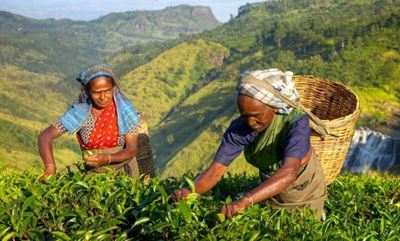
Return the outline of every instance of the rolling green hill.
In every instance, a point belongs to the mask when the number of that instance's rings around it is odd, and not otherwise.
[[[152,139],[155,149],[157,164],[164,176],[178,176],[188,171],[197,172],[209,164],[218,147],[221,136],[224,130],[235,115],[235,83],[239,74],[249,69],[260,69],[274,67],[292,71],[296,74],[310,74],[344,83],[354,90],[360,97],[362,116],[360,124],[372,127],[380,125],[398,125],[398,117],[400,113],[400,68],[398,55],[400,39],[399,25],[400,5],[390,1],[367,1],[349,2],[325,1],[321,2],[311,1],[281,1],[267,3],[247,5],[241,8],[241,16],[215,30],[198,35],[202,38],[219,43],[229,49],[230,56],[225,62],[216,78],[206,86],[188,98],[160,125],[153,130]],[[255,172],[252,168],[245,164],[242,157],[230,167],[233,172]],[[378,108],[384,104],[386,109]],[[286,8],[278,12],[279,7]]]
[[[60,79],[56,76],[40,74],[31,72],[12,65],[0,65],[0,135],[0,159],[2,163],[7,163],[8,167],[19,169],[25,169],[31,167],[40,167],[41,163],[37,148],[37,137],[39,133],[62,114],[62,109],[67,108],[67,102],[63,94],[54,90]],[[79,150],[75,142],[73,137],[65,135],[55,142],[55,157],[61,168],[79,159]]]
[[[101,61],[124,47],[147,42],[155,42],[175,38],[180,35],[191,34],[214,28],[220,24],[216,19],[208,7],[180,5],[157,11],[134,11],[122,13],[112,13],[92,21],[75,21],[66,19],[58,20],[51,19],[37,20],[10,13],[5,11],[0,11],[0,63],[10,63],[34,72],[50,73],[67,76],[76,72],[79,67]]]
[[[175,38],[181,35],[198,33],[205,30],[213,29],[220,24],[213,14],[209,7],[181,5],[174,7],[169,7],[165,9],[157,11],[139,11],[120,13],[112,13],[98,19],[90,22],[91,25],[96,28],[96,38],[103,39],[105,50],[112,53],[129,45],[149,42],[153,42]]]
[[[235,90],[236,78],[239,74],[238,67],[241,65],[257,59],[257,54],[234,62],[226,66],[216,79],[185,100],[174,113],[169,116],[164,122],[155,129],[152,135],[152,139],[157,159],[156,166],[163,169],[163,176],[176,175],[181,175],[188,171],[195,173],[200,169],[206,167],[210,162],[218,147],[223,132],[233,118],[238,115],[237,113],[235,100],[236,94]],[[248,165],[244,165],[244,159],[241,157],[231,169],[238,172],[246,171],[249,172],[255,171]]]
[[[202,40],[198,40],[190,43],[184,43],[164,52],[148,63],[139,67],[125,75],[121,80],[125,93],[132,99],[139,110],[145,111],[149,118],[150,129],[161,123],[163,118],[176,109],[182,101],[213,78],[213,74],[217,72],[222,65],[223,61],[227,54],[227,50],[223,46],[212,43],[208,43]]]
[[[212,30],[158,43],[144,43],[126,48],[107,56],[107,62],[113,66],[121,80],[124,91],[133,101],[140,111],[145,112],[148,116],[152,143],[156,159],[155,165],[163,176],[177,176],[189,171],[198,172],[209,164],[218,147],[223,131],[237,115],[235,104],[235,87],[238,76],[246,70],[275,67],[292,71],[296,74],[309,74],[346,84],[360,96],[362,117],[358,124],[373,127],[384,126],[389,127],[398,126],[400,113],[400,3],[391,0],[371,1],[364,0],[350,1],[282,0],[243,5],[240,9],[238,17]],[[58,100],[54,113],[45,113],[38,104],[32,102],[32,113],[38,115],[34,121],[48,121],[63,109],[71,101],[71,97],[61,97]],[[50,85],[52,76],[57,80],[59,72],[55,71],[34,77],[46,79],[46,87],[51,86],[52,90],[42,89],[56,93],[64,93],[72,88],[62,80]],[[255,172],[241,157],[229,168],[233,172]],[[23,118],[30,113],[21,98],[15,101],[21,106],[15,113],[18,118]],[[112,21],[124,21],[116,15],[110,15],[95,21],[103,26]],[[37,57],[40,53],[27,51],[21,59],[25,61],[32,56]],[[0,52],[8,51],[9,55],[0,54],[1,58],[15,55],[12,49],[2,48]],[[146,13],[126,14],[126,21],[134,21],[132,16],[141,16]],[[3,105],[7,115],[14,115],[13,109]],[[10,97],[1,92],[3,99],[8,103],[13,103]],[[28,130],[22,130],[18,133],[33,134]],[[50,58],[44,51],[40,58]],[[107,40],[113,41],[113,36],[107,35]],[[159,14],[151,20],[166,16]],[[20,150],[21,146],[16,146],[14,150]],[[67,62],[71,56],[65,55]],[[24,65],[16,62],[16,66]],[[46,61],[42,65],[47,68]],[[8,41],[13,42],[11,36]]]
[[[213,28],[221,23],[216,20],[209,7],[180,5],[157,11],[140,11],[110,14],[92,21],[74,21],[66,19],[60,20],[49,19],[41,20],[31,19],[4,11],[0,11],[0,119],[1,124],[0,133],[0,160],[9,164],[8,166],[22,169],[34,166],[39,167],[41,162],[38,154],[36,140],[38,133],[50,123],[59,117],[77,95],[78,86],[74,80],[81,67],[96,62],[101,62],[115,52],[127,45],[135,45],[146,42],[155,42],[175,38],[180,35],[190,34]],[[79,149],[73,137],[66,135],[56,141],[55,155],[60,168],[79,159]],[[206,61],[200,61],[196,68],[214,68],[213,64]],[[196,58],[203,60],[204,53],[199,53]],[[194,82],[186,76],[182,81]],[[134,68],[140,64],[131,64],[130,68]],[[192,68],[193,60],[187,68]],[[191,83],[191,88],[198,85]]]
[[[244,5],[240,8],[238,17],[215,29],[158,43],[142,43],[111,54],[107,48],[137,36],[123,36],[116,34],[119,26],[124,33],[124,21],[143,23],[142,27],[164,16],[162,11],[152,17],[143,12],[124,15],[110,15],[98,20],[97,24],[104,26],[113,22],[118,23],[102,44],[103,50],[87,47],[85,37],[74,43],[67,32],[60,35],[58,27],[84,29],[86,22],[63,20],[32,21],[23,17],[0,12],[0,178],[0,205],[0,237],[4,239],[74,239],[81,238],[154,240],[165,239],[195,240],[200,239],[220,240],[312,240],[316,239],[341,240],[398,240],[400,202],[398,177],[376,175],[362,176],[342,175],[329,186],[325,209],[327,216],[325,222],[315,221],[303,213],[288,214],[285,210],[275,210],[263,203],[254,205],[233,218],[217,223],[215,217],[223,204],[239,198],[238,190],[245,191],[259,184],[255,169],[247,164],[242,156],[230,166],[230,171],[241,175],[226,175],[210,193],[171,206],[170,193],[193,182],[186,175],[180,179],[171,178],[192,172],[196,174],[208,166],[217,150],[222,134],[232,119],[238,116],[235,100],[237,79],[243,71],[275,67],[292,71],[296,74],[310,74],[346,84],[359,95],[362,114],[358,124],[373,127],[400,127],[400,2],[391,0],[279,0]],[[105,58],[114,68],[120,78],[124,91],[140,110],[147,113],[156,166],[160,177],[153,178],[150,184],[121,175],[87,175],[81,172],[64,171],[40,183],[37,178],[42,166],[37,151],[36,139],[39,132],[62,114],[76,94],[74,90],[78,87],[68,71],[76,73],[79,65],[91,62],[95,58]],[[79,151],[73,136],[65,135],[55,142],[55,156],[60,168],[80,160]],[[26,32],[18,27],[20,23],[31,28],[33,32]],[[400,167],[396,166],[391,172],[398,176]],[[36,169],[29,171],[15,171],[11,169]],[[4,14],[13,20],[3,21]],[[180,24],[185,18],[178,18]]]

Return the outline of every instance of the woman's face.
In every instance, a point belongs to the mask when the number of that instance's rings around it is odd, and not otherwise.
[[[242,119],[254,130],[258,132],[261,132],[268,128],[271,123],[273,119],[275,114],[274,109],[268,106],[263,103],[245,95],[239,95],[237,99],[238,108]]]
[[[106,107],[112,100],[113,99],[114,87],[112,79],[108,77],[103,76],[99,76],[90,81],[89,86],[88,93],[93,103],[94,108],[98,109],[102,109]]]

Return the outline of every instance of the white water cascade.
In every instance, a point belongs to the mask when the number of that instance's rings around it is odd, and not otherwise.
[[[393,166],[400,164],[400,138],[393,138],[376,131],[371,130],[365,127],[357,129],[353,137],[351,145],[344,165],[342,170],[360,173],[371,170],[382,171],[390,169]]]

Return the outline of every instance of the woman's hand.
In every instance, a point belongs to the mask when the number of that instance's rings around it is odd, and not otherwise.
[[[250,205],[251,201],[250,201],[248,196],[245,196],[241,198],[231,203],[232,204],[224,205],[221,209],[221,213],[225,215],[227,217],[231,217],[242,211],[243,211]]]
[[[55,166],[50,166],[46,167],[46,168],[44,172],[39,178],[40,181],[46,180],[49,177],[55,174],[56,174],[56,170]]]
[[[85,162],[86,165],[92,167],[96,168],[102,166],[106,164],[109,164],[110,160],[110,154],[95,154],[90,156],[88,155],[84,155],[83,158]]]
[[[173,201],[176,202],[180,200],[182,200],[186,199],[187,196],[191,193],[192,193],[191,190],[187,189],[178,189],[180,190],[176,190],[171,196]]]
[[[208,169],[198,176],[195,180],[195,185],[194,192],[198,194],[202,194],[209,191],[220,180],[225,171],[227,167],[217,162],[213,162]],[[181,190],[177,190],[171,195],[174,202],[184,199],[186,199],[189,194],[193,192],[192,191],[188,189],[179,189]]]

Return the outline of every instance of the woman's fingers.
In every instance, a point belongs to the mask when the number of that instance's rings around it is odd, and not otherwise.
[[[90,156],[84,156],[83,158],[85,161],[86,165],[94,167],[98,167],[102,165],[101,159],[101,155],[97,154]]]
[[[173,193],[172,198],[175,203],[176,202],[182,199],[182,190],[177,190]]]
[[[232,215],[232,205],[224,205],[221,209],[221,213],[225,215],[225,217],[231,217]]]
[[[90,156],[86,155],[83,156],[83,160],[84,160],[86,165],[93,167],[99,167],[108,163],[110,156],[109,154],[95,154]]]
[[[87,162],[91,160],[92,160],[92,156],[84,155],[83,158],[84,161]]]
[[[220,211],[220,213],[224,214],[225,218],[227,216],[226,213],[226,205],[223,205]]]
[[[225,217],[231,217],[235,215],[238,211],[235,205],[234,204],[231,204],[227,205],[223,205],[223,207],[221,209],[221,213],[225,215]]]
[[[187,189],[178,189],[180,190],[176,190],[171,196],[173,201],[176,202],[180,200],[185,199],[190,192],[191,194],[191,191]]]
[[[50,170],[46,169],[44,173],[40,175],[39,180],[42,181],[46,180],[47,178],[55,174],[57,172],[53,170]]]
[[[40,175],[39,180],[42,181],[48,178],[48,175],[45,173],[44,173]]]
[[[96,161],[88,161],[90,162],[86,162],[86,165],[93,167],[99,167],[102,165]]]

